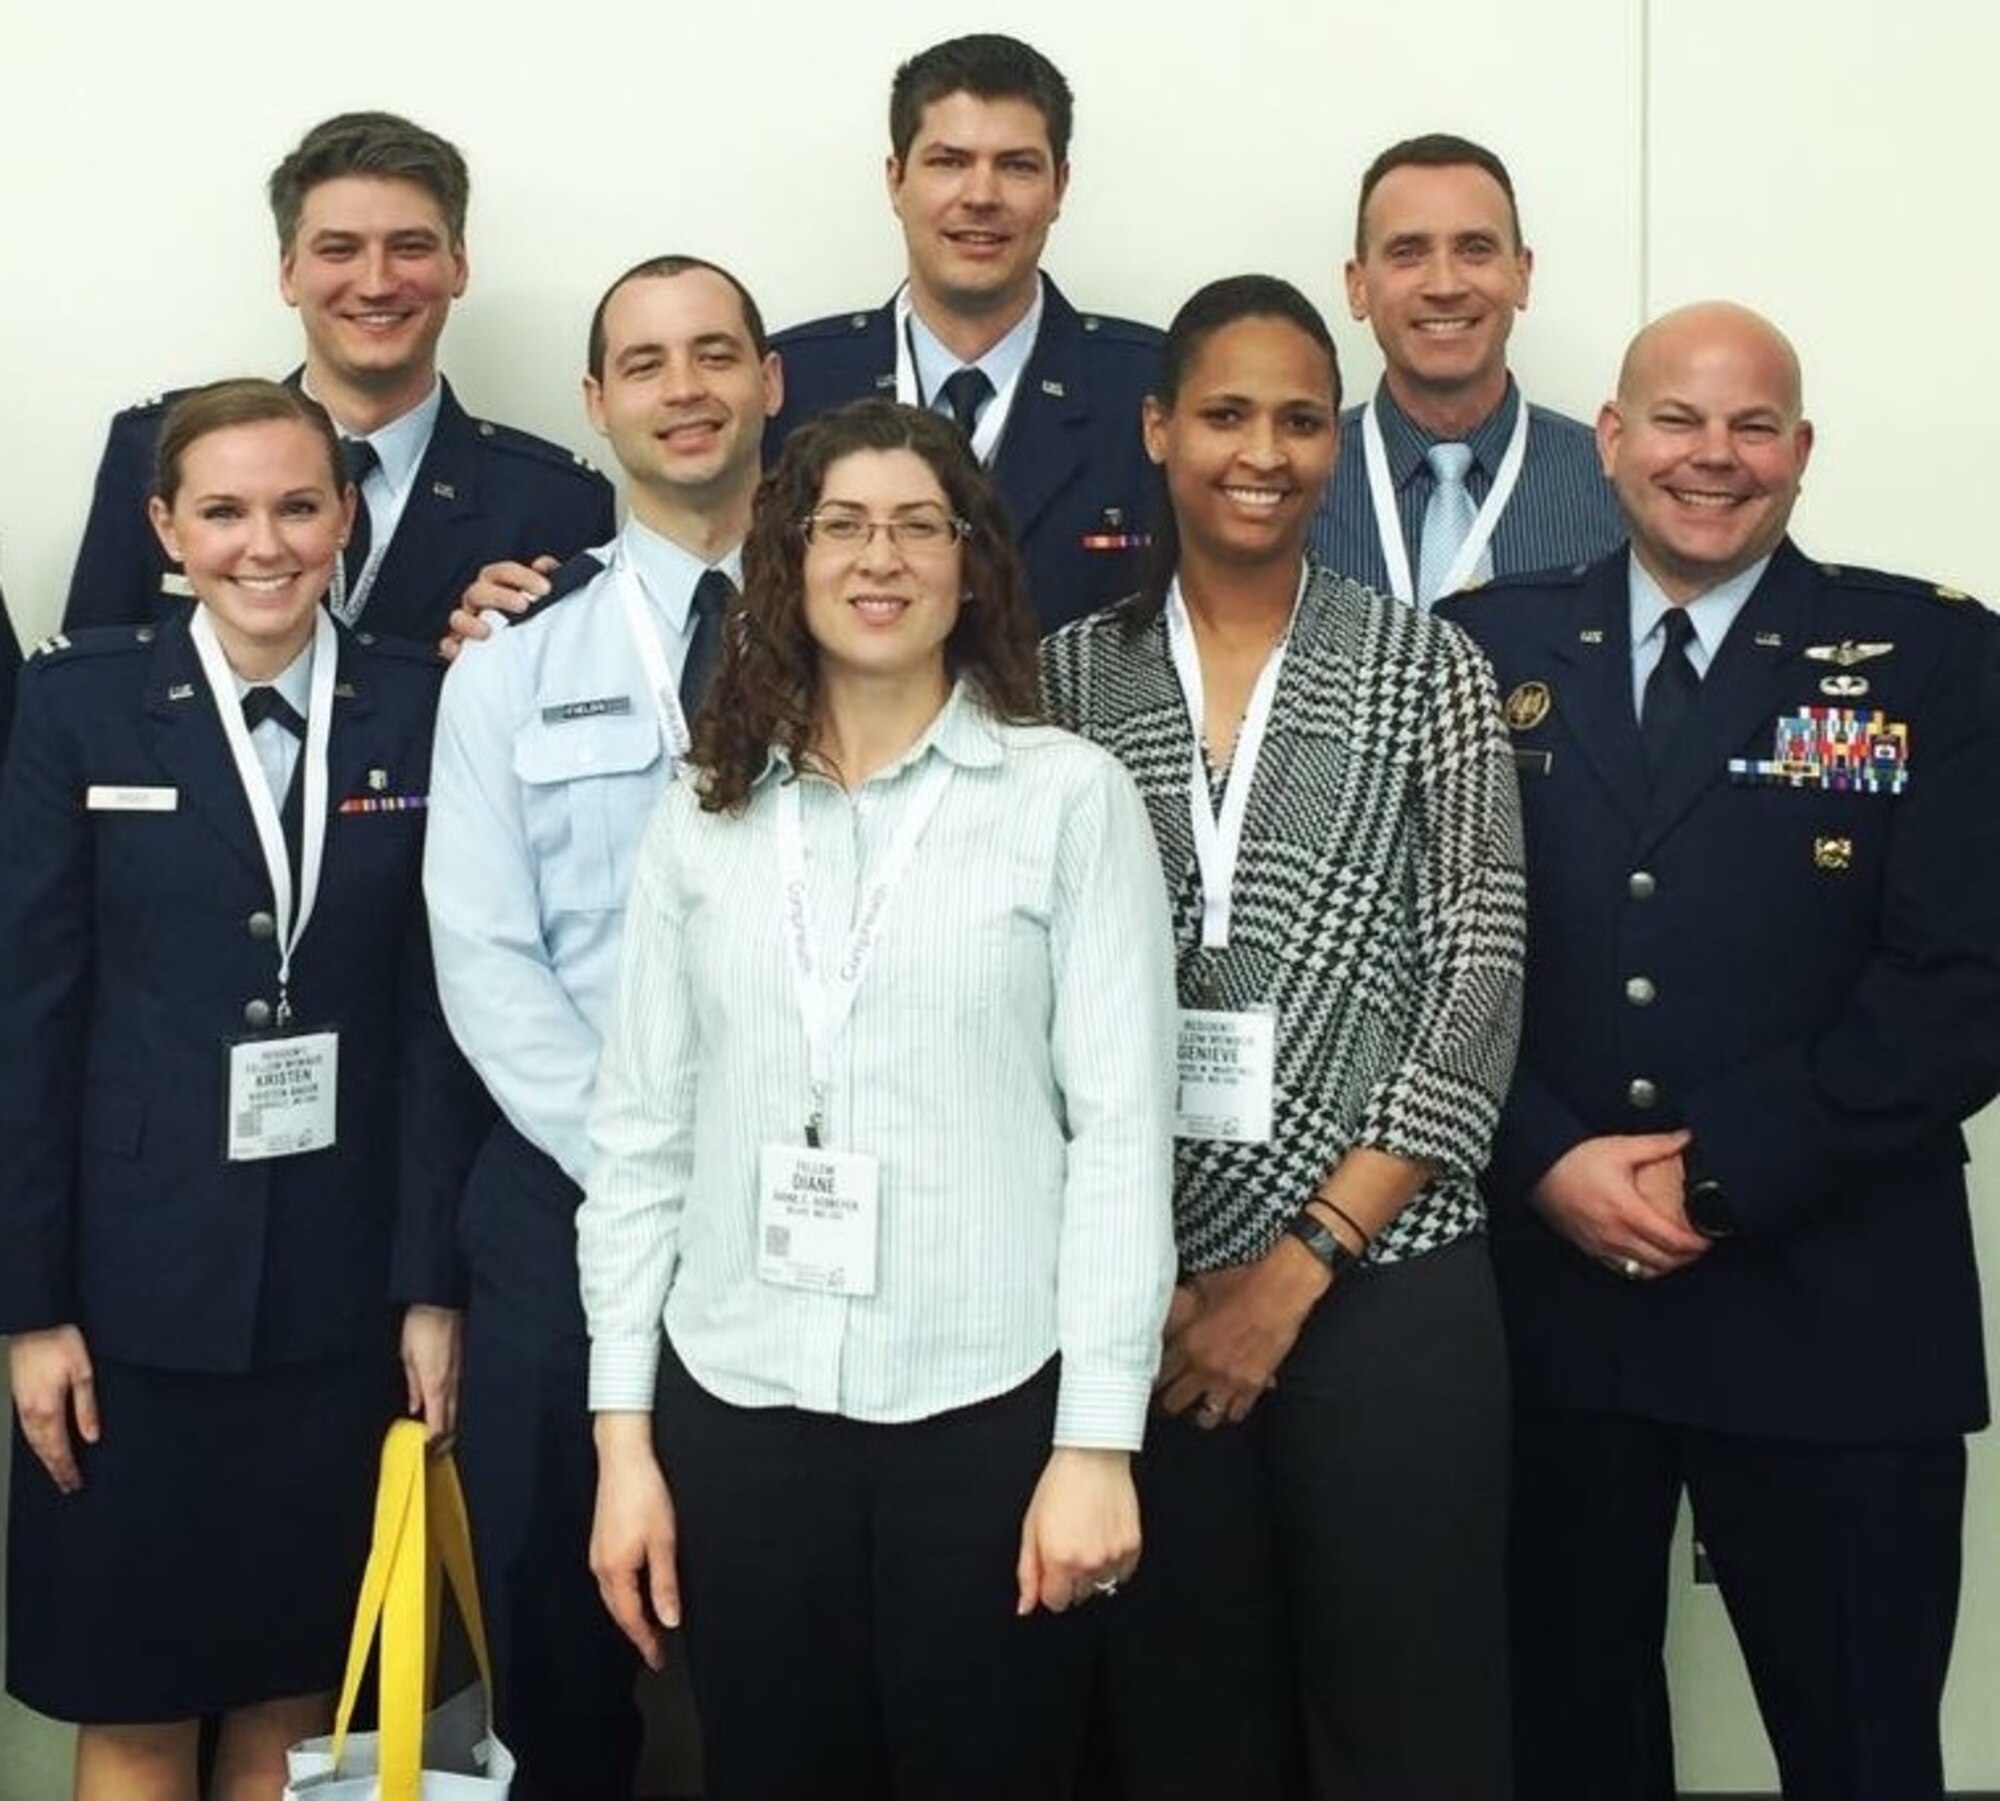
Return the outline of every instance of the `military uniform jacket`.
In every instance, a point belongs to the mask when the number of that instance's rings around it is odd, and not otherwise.
[[[227,1372],[384,1343],[391,1300],[454,1302],[459,1287],[451,1236],[456,1196],[490,1112],[449,1039],[433,994],[419,886],[432,724],[441,668],[430,655],[341,633],[329,753],[330,811],[319,900],[293,961],[290,989],[297,1027],[339,1030],[337,1144],[323,1151],[259,1162],[224,1162],[224,1044],[268,1016],[278,991],[271,888],[248,808],[190,637],[186,607],[162,627],[112,628],[51,641],[24,667],[16,748],[0,785],[0,936],[9,958],[0,991],[0,1333],[80,1322],[94,1351],[158,1367]]]
[[[1623,551],[1554,585],[1500,582],[1443,609],[1488,651],[1508,710],[1520,775],[1530,888],[1528,969],[1522,1051],[1489,1175],[1494,1234],[1519,1383],[1536,1403],[1619,1411],[1725,1431],[1823,1441],[1881,1441],[1964,1432],[1987,1418],[1979,1292],[1967,1214],[1961,1122],[2000,1088],[2000,630],[1978,605],[1896,577],[1819,566],[1783,543],[1719,649],[1656,789],[1647,784],[1633,701],[1627,557]],[[1633,1283],[1597,1266],[1533,1214],[1525,1197],[1542,1174],[1579,1140],[1687,1126],[1741,1229],[1680,1274]]]
[[[1151,327],[1107,316],[1078,314],[1044,274],[1044,309],[1037,337],[1017,387],[991,471],[1013,524],[1036,614],[1045,633],[1138,589],[1141,556],[1162,495],[1160,477],[1144,453],[1140,404],[1157,383],[1161,334]],[[844,314],[792,328],[773,339],[784,367],[785,405],[765,435],[767,465],[796,426],[860,397],[895,397],[896,361],[894,302],[873,311]]]
[[[466,415],[444,382],[438,416],[408,498],[365,602],[361,622],[371,634],[437,642],[459,597],[481,566],[551,554],[563,559],[615,532],[613,491],[603,477],[565,450],[523,431]],[[178,392],[116,414],[112,420],[64,615],[65,629],[162,621],[181,607],[188,590],[147,519],[158,435],[165,414]]]

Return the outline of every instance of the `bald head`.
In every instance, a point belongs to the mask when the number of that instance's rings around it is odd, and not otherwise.
[[[1597,430],[1600,457],[1624,512],[1635,557],[1676,603],[1694,599],[1769,556],[1785,534],[1813,441],[1812,427],[1801,415],[1801,375],[1797,354],[1780,331],[1748,308],[1712,300],[1679,309],[1648,324],[1634,339],[1622,361],[1617,396],[1600,411]]]

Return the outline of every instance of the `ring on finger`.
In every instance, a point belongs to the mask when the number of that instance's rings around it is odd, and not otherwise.
[[[1628,1280],[1640,1280],[1646,1272],[1644,1266],[1636,1259],[1628,1256],[1619,1261],[1616,1266],[1619,1273]]]

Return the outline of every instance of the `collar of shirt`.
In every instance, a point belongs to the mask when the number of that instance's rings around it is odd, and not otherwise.
[[[1004,761],[1003,746],[993,729],[987,712],[966,681],[955,681],[942,708],[915,743],[901,757],[869,777],[863,787],[892,780],[914,767],[932,750],[964,769],[991,767]],[[792,769],[791,756],[781,747],[772,747],[754,785],[760,786]]]
[[[267,718],[250,732],[251,746],[263,771],[274,802],[282,808],[301,748],[298,740],[276,720]],[[253,686],[265,685],[273,686],[303,719],[307,715],[311,690],[311,674],[314,660],[313,645],[310,638],[302,651],[267,684],[255,683],[232,671],[238,704]]]
[[[362,434],[377,452],[378,464],[361,485],[369,490],[379,481],[385,494],[402,496],[409,487],[427,450],[442,405],[442,380],[435,377],[428,393],[417,405],[372,433]],[[309,384],[302,380],[301,389],[315,399]],[[341,436],[352,436],[343,429]]]
[[[1698,672],[1705,677],[1738,615],[1768,566],[1768,556],[1683,605],[1693,629],[1688,654]],[[1641,707],[1645,684],[1663,650],[1662,620],[1672,603],[1650,573],[1628,552],[1630,641],[1632,650],[1635,715]]]
[[[253,686],[273,686],[303,719],[307,715],[311,684],[311,673],[314,659],[312,642],[310,638],[302,651],[281,671],[267,683],[254,682],[232,671],[239,703]],[[276,730],[276,721],[265,721]]]
[[[1420,473],[1428,483],[1429,470],[1425,455],[1431,445],[1445,440],[1413,420],[1397,404],[1385,379],[1378,387],[1375,404],[1394,485],[1400,492]],[[1484,493],[1508,448],[1522,396],[1510,373],[1501,402],[1460,440],[1470,447],[1474,456],[1469,483],[1477,493]]]
[[[1036,294],[1027,312],[994,346],[972,364],[987,375],[996,397],[1006,395],[1014,378],[1023,369],[1033,349],[1044,309],[1044,288],[1038,276]],[[933,411],[938,408],[944,382],[964,364],[940,342],[913,308],[909,314],[910,337],[920,391]]]
[[[739,543],[714,565],[706,563],[670,538],[641,523],[636,517],[629,517],[621,534],[622,545],[648,598],[670,629],[684,641],[689,634],[694,590],[709,566],[722,570],[740,591],[742,547]]]

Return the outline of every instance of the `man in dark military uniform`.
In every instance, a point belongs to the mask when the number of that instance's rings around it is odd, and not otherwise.
[[[613,495],[607,482],[568,451],[520,430],[467,416],[436,367],[438,337],[469,276],[463,235],[470,180],[454,146],[406,120],[384,113],[354,113],[317,124],[273,173],[268,188],[280,242],[280,291],[300,313],[308,349],[297,379],[329,411],[342,433],[363,510],[329,600],[341,617],[380,634],[436,640],[460,594],[487,562],[547,554],[565,557],[614,535]],[[161,618],[187,595],[185,579],[168,560],[145,516],[160,420],[175,394],[118,413],[112,422],[63,618],[66,628]]]
[[[1530,878],[1530,947],[1522,1053],[1489,1172],[1493,1230],[1517,1381],[1516,1587],[1518,1792],[1539,1801],[1669,1800],[1675,1789],[1662,1651],[1670,1535],[1685,1490],[1744,1652],[1788,1796],[1800,1801],[1914,1801],[1943,1794],[1938,1715],[1957,1609],[1967,1433],[1987,1420],[1978,1283],[1967,1211],[1961,1122],[2000,1088],[2000,632],[1978,604],[1922,583],[1810,562],[1785,534],[1812,442],[1792,347],[1754,313],[1712,302],[1667,315],[1635,338],[1597,437],[1629,528],[1629,547],[1562,580],[1504,580],[1445,609],[1492,657],[1517,745]]]
[[[908,249],[908,278],[887,304],[794,327],[774,339],[785,369],[785,405],[766,438],[767,464],[794,427],[852,399],[881,393],[955,416],[994,477],[1014,524],[1037,614],[1045,631],[1135,591],[1159,484],[1141,443],[1141,401],[1157,380],[1159,332],[1123,319],[1078,313],[1040,270],[1040,254],[1067,187],[1072,95],[1061,73],[1035,49],[1010,37],[981,34],[937,44],[904,63],[892,83],[887,183]]]

